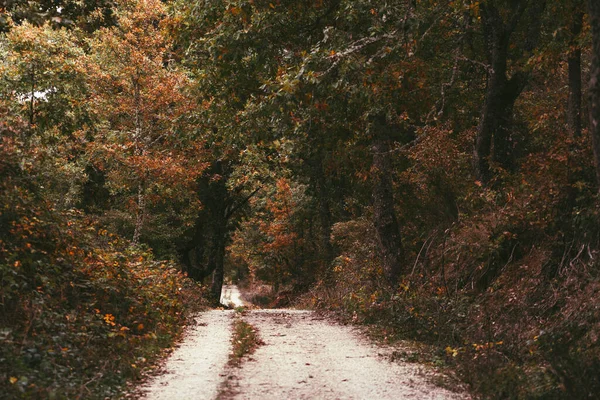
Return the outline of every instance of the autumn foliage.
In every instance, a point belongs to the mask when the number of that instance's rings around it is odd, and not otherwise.
[[[600,9],[595,1],[563,0],[482,1],[262,0],[193,1],[119,0],[114,2],[11,2],[0,9],[0,235],[2,383],[14,395],[113,396],[118,370],[134,377],[143,361],[115,356],[128,350],[143,358],[178,332],[189,282],[179,271],[210,287],[215,302],[224,280],[240,281],[259,291],[262,304],[282,307],[296,297],[304,305],[332,310],[348,321],[371,325],[383,340],[411,339],[427,344],[421,360],[452,369],[483,398],[591,398],[600,390],[598,287],[600,244],[598,197],[600,162],[600,78],[600,52]],[[52,381],[51,366],[62,378]]]
[[[138,379],[165,347],[169,347],[182,330],[190,304],[202,305],[203,288],[186,278],[177,264],[165,256],[157,260],[148,245],[132,247],[130,240],[134,231],[136,214],[145,214],[139,236],[145,235],[157,221],[170,213],[163,205],[192,204],[188,216],[198,207],[192,195],[186,196],[202,166],[199,144],[181,136],[179,117],[191,106],[185,93],[186,79],[163,66],[166,47],[159,31],[139,30],[126,38],[118,36],[115,27],[103,30],[103,39],[85,38],[81,31],[26,24],[14,25],[2,40],[0,120],[0,378],[3,398],[102,398],[118,396],[127,381]],[[136,7],[134,2],[122,2],[118,22],[132,30],[135,19],[149,21],[145,29],[165,16],[160,2],[152,10]],[[115,56],[122,50],[132,54],[130,60]],[[143,181],[142,208],[137,186]],[[144,47],[136,40],[155,39]],[[137,78],[142,88],[129,90]],[[98,56],[112,57],[98,62]],[[178,196],[179,203],[168,200]]]
[[[139,376],[142,370],[157,355],[155,350],[168,345],[178,332],[185,319],[184,298],[196,288],[168,262],[154,260],[151,251],[128,248],[128,242],[103,228],[97,221],[76,210],[59,210],[52,203],[44,201],[39,189],[40,171],[33,151],[23,153],[23,136],[27,131],[16,119],[10,126],[2,125],[2,138],[0,143],[2,180],[0,226],[0,274],[2,281],[1,349],[3,389],[7,397],[65,397],[114,396],[118,387],[124,380]]]

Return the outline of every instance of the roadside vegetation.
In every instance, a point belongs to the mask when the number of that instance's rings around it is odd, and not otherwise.
[[[236,311],[241,314],[236,319],[233,326],[232,345],[232,350],[229,362],[230,366],[239,366],[244,357],[251,355],[261,344],[264,344],[260,338],[256,329],[250,324],[243,320],[243,311]]]
[[[126,94],[129,82],[118,81],[117,70],[109,71],[108,49],[112,46],[127,46],[127,38],[111,36],[114,27],[93,35],[77,29],[65,29],[43,19],[28,21],[11,20],[3,5],[0,9],[4,30],[0,39],[0,397],[14,399],[101,399],[118,397],[127,381],[135,381],[180,334],[190,312],[206,306],[207,288],[186,277],[173,252],[173,231],[165,228],[169,219],[178,226],[173,210],[177,203],[168,201],[160,191],[182,190],[185,185],[164,186],[169,171],[176,174],[177,163],[170,160],[167,168],[150,155],[153,149],[127,150],[136,141],[145,143],[176,128],[153,122],[154,133],[144,128],[136,133],[145,137],[129,137],[136,123],[124,115],[130,110],[117,110],[105,102],[109,98],[125,107],[114,91]],[[124,26],[143,19],[125,1],[115,18]],[[164,74],[146,59],[146,73]],[[93,68],[97,61],[106,68],[101,73]],[[155,118],[154,111],[146,109],[145,118]],[[177,194],[181,204],[185,202],[184,191]],[[96,21],[109,26],[115,21],[101,20]],[[148,184],[140,193],[140,179]],[[95,51],[85,53],[94,44]],[[140,97],[149,94],[140,89]]]
[[[17,242],[3,234],[1,255],[8,263],[0,265],[2,277],[2,314],[0,318],[0,375],[2,379],[2,398],[117,398],[127,381],[137,381],[144,370],[152,365],[163,350],[173,345],[186,323],[190,311],[199,310],[206,301],[202,299],[203,288],[185,277],[172,262],[155,259],[151,251],[138,247],[131,247],[128,241],[107,232],[93,221],[76,212],[59,213],[55,210],[18,208],[2,212],[2,227],[10,226],[10,233],[19,238]],[[15,194],[8,188],[3,194]]]

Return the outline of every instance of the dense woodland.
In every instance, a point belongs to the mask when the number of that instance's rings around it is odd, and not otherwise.
[[[383,340],[412,339],[432,348],[423,361],[454,369],[475,393],[487,398],[594,398],[600,387],[600,1],[568,0],[6,0],[0,8],[0,398],[100,398],[117,396],[125,380],[134,379],[181,331],[189,308],[218,298],[224,278],[273,289],[265,303],[283,307],[290,298],[316,308],[336,311],[343,319],[374,326]]]

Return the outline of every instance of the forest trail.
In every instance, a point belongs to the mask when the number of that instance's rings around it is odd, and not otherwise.
[[[146,393],[145,399],[153,400],[213,399],[217,397],[231,348],[231,322],[233,318],[234,310],[212,310],[201,314],[196,320],[196,324],[190,327],[179,347],[171,354],[164,367],[164,373],[155,377],[148,385],[141,389]]]
[[[222,291],[220,302],[222,304],[229,307],[234,308],[243,306],[244,304],[241,298],[241,293],[236,285],[224,285]]]
[[[165,373],[157,377],[142,389],[150,400],[211,399],[383,399],[465,399],[470,397],[435,386],[429,380],[436,374],[426,367],[408,363],[390,362],[388,357],[392,349],[377,346],[362,336],[356,328],[340,325],[311,311],[286,309],[246,311],[241,318],[255,327],[264,343],[237,368],[227,364],[231,346],[231,329],[236,313],[230,310],[214,310],[202,314],[166,363]],[[226,287],[222,301],[239,307],[240,297],[236,287]]]

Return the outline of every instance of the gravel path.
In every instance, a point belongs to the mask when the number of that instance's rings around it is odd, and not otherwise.
[[[242,365],[241,369],[232,372],[236,376],[233,399],[272,399],[461,399],[466,397],[432,385],[424,378],[425,370],[413,364],[390,363],[380,355],[381,349],[359,335],[356,329],[331,322],[309,311],[291,310],[260,310],[249,313],[243,318],[257,329],[265,344],[257,349],[256,353]]]
[[[148,400],[223,399],[276,400],[291,399],[469,399],[467,395],[454,393],[432,385],[426,377],[434,372],[414,364],[391,362],[381,354],[390,350],[375,345],[361,335],[356,328],[341,325],[322,317],[311,311],[282,310],[256,310],[244,312],[242,318],[255,327],[264,343],[237,368],[226,365],[231,351],[231,327],[237,312],[220,310],[206,312],[197,318],[197,324],[188,330],[180,347],[175,350],[167,361],[164,374],[156,377],[141,389]],[[242,305],[237,287],[224,287],[222,303],[236,307]]]
[[[228,310],[215,310],[203,313],[185,335],[181,346],[172,353],[165,366],[165,373],[150,381],[141,391],[146,393],[145,398],[149,400],[160,400],[213,399],[217,397],[221,383],[225,374],[224,370],[231,350],[231,327],[234,311]]]
[[[225,285],[223,287],[220,302],[222,304],[234,308],[240,307],[244,305],[244,304],[241,298],[241,294],[237,286],[233,285]]]

